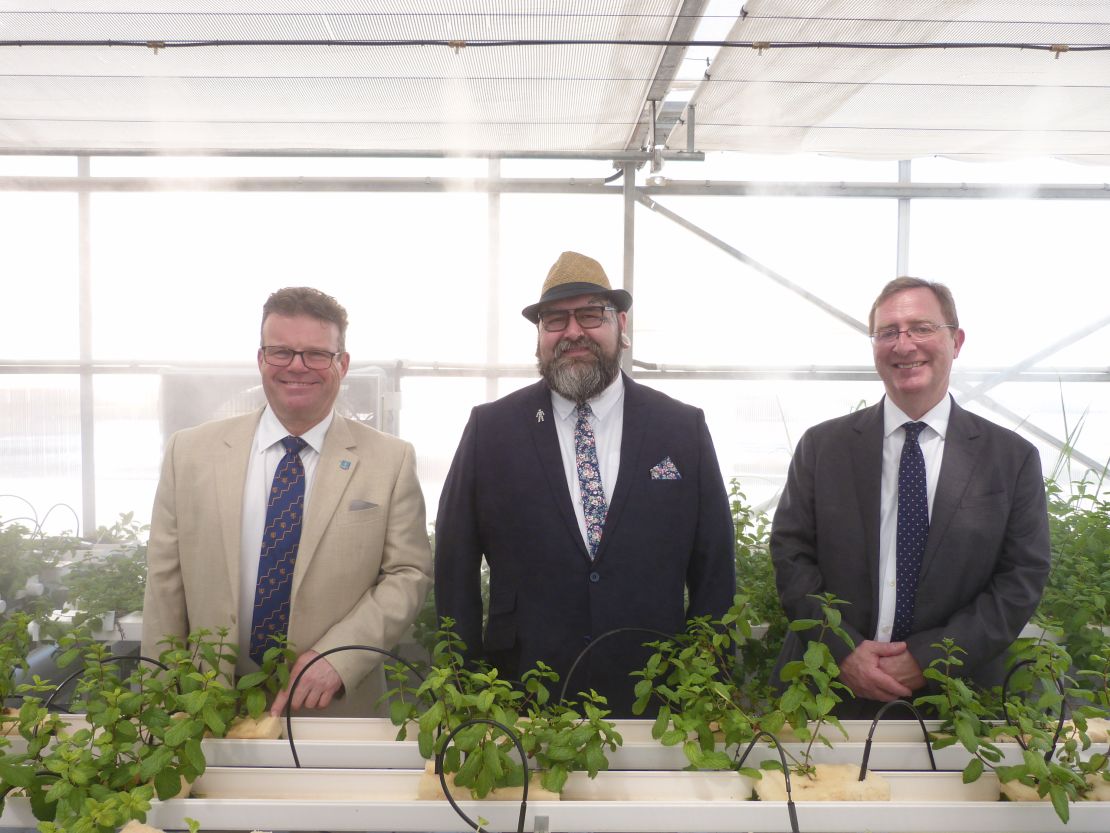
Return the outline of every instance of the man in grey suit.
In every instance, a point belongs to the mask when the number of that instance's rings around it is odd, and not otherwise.
[[[208,423],[176,433],[168,442],[152,515],[142,641],[145,655],[158,656],[163,638],[225,627],[239,650],[238,673],[251,672],[274,635],[286,636],[298,654],[292,678],[316,655],[348,643],[392,648],[418,613],[431,583],[431,555],[425,525],[425,510],[411,444],[335,413],[334,405],[351,358],[344,348],[348,314],[332,297],[312,288],[294,287],[275,291],[264,304],[257,362],[268,405],[252,413]],[[348,651],[329,655],[312,664],[294,692],[293,708],[326,709],[329,715],[360,716],[373,714],[385,681],[376,654]],[[271,706],[278,715],[290,694],[286,689]]]
[[[735,592],[732,521],[722,476],[702,411],[636,382],[620,372],[620,350],[629,344],[624,331],[631,295],[623,289],[612,289],[600,262],[575,252],[564,252],[551,268],[538,301],[521,312],[536,328],[541,381],[473,410],[443,488],[436,525],[435,595],[438,614],[451,617],[472,658],[486,660],[514,680],[541,660],[555,669],[569,685],[569,695],[592,688],[607,697],[614,716],[630,716],[635,681],[628,673],[643,667],[650,653],[641,644],[653,637],[638,631],[598,640],[618,628],[649,628],[670,634],[682,631],[688,616],[724,614]],[[489,566],[489,615],[484,615],[479,579],[483,557]],[[566,677],[578,653],[593,645],[571,680]]]
[[[773,522],[771,548],[779,594],[789,619],[820,618],[812,594],[829,592],[851,603],[843,608],[843,626],[856,643],[852,651],[837,640],[830,647],[856,700],[841,704],[840,717],[867,717],[884,702],[909,697],[926,686],[922,672],[941,652],[933,644],[948,636],[967,653],[962,673],[985,687],[1002,682],[1004,653],[1035,610],[1050,569],[1050,552],[1046,501],[1038,451],[1022,437],[961,408],[948,393],[950,370],[964,342],[952,297],[946,286],[910,277],[890,281],[873,304],[869,319],[875,364],[887,394],[878,405],[811,427],[799,441]],[[802,656],[802,640],[792,633],[784,646],[779,665]]]

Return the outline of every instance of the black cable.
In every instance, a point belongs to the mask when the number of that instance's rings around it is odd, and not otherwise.
[[[608,46],[749,48],[761,52],[773,49],[863,49],[892,50],[1005,49],[1062,52],[1110,51],[1110,44],[1085,44],[1081,45],[1017,42],[942,42],[910,43],[854,41],[750,41],[639,39],[478,39],[474,40],[422,39],[306,39],[300,40],[280,39],[125,40],[0,40],[0,47],[130,47],[162,49],[233,46],[293,47],[414,47],[441,46],[454,49],[555,46]]]

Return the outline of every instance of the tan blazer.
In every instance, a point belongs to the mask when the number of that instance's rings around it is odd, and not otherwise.
[[[337,415],[326,435],[305,517],[292,586],[289,638],[298,653],[355,644],[392,648],[418,614],[431,583],[431,556],[425,522],[425,505],[415,473],[414,450],[409,443]],[[183,636],[198,629],[230,628],[230,639],[244,647],[251,623],[237,622],[240,587],[239,555],[244,484],[253,438],[262,410],[247,415],[203,424],[174,434],[168,443],[154,505],[148,551],[148,575],[144,607],[143,653],[158,656],[158,642],[167,635]],[[337,653],[328,657],[344,681],[344,696],[319,715],[371,715],[384,682],[379,656],[362,651]]]

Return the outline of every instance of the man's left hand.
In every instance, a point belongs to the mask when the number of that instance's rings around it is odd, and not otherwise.
[[[899,654],[881,657],[878,663],[880,669],[904,685],[912,691],[916,691],[924,686],[926,682],[919,665],[908,650]]]
[[[292,711],[296,712],[303,708],[312,709],[322,709],[327,707],[343,687],[342,679],[328,659],[324,658],[314,663],[297,685],[292,704]],[[290,686],[296,680],[301,671],[311,660],[320,654],[310,649],[299,656],[290,671]],[[279,692],[271,708],[270,714],[274,716],[282,716],[289,696],[289,688]]]

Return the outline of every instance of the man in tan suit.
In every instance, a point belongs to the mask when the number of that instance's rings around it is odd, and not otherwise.
[[[276,632],[285,633],[298,655],[292,678],[316,655],[334,647],[355,644],[392,648],[419,612],[431,582],[431,555],[425,527],[425,507],[415,472],[414,450],[408,443],[336,414],[333,407],[351,358],[345,350],[346,312],[332,297],[311,288],[287,288],[274,293],[264,304],[258,362],[268,406],[251,414],[208,423],[175,433],[168,443],[154,506],[149,543],[143,638],[143,654],[158,656],[160,639],[227,626],[232,641],[240,646],[238,674],[257,669],[247,647],[261,620],[256,588],[260,562],[268,575],[262,536],[269,527],[268,502],[275,476],[292,456],[303,484],[299,538],[289,555],[292,575]],[[313,664],[296,689],[292,708],[328,709],[328,714],[370,715],[383,685],[379,655],[354,650],[333,654]],[[289,692],[280,692],[271,709],[275,715],[283,710]],[[302,448],[285,452],[290,442]]]

